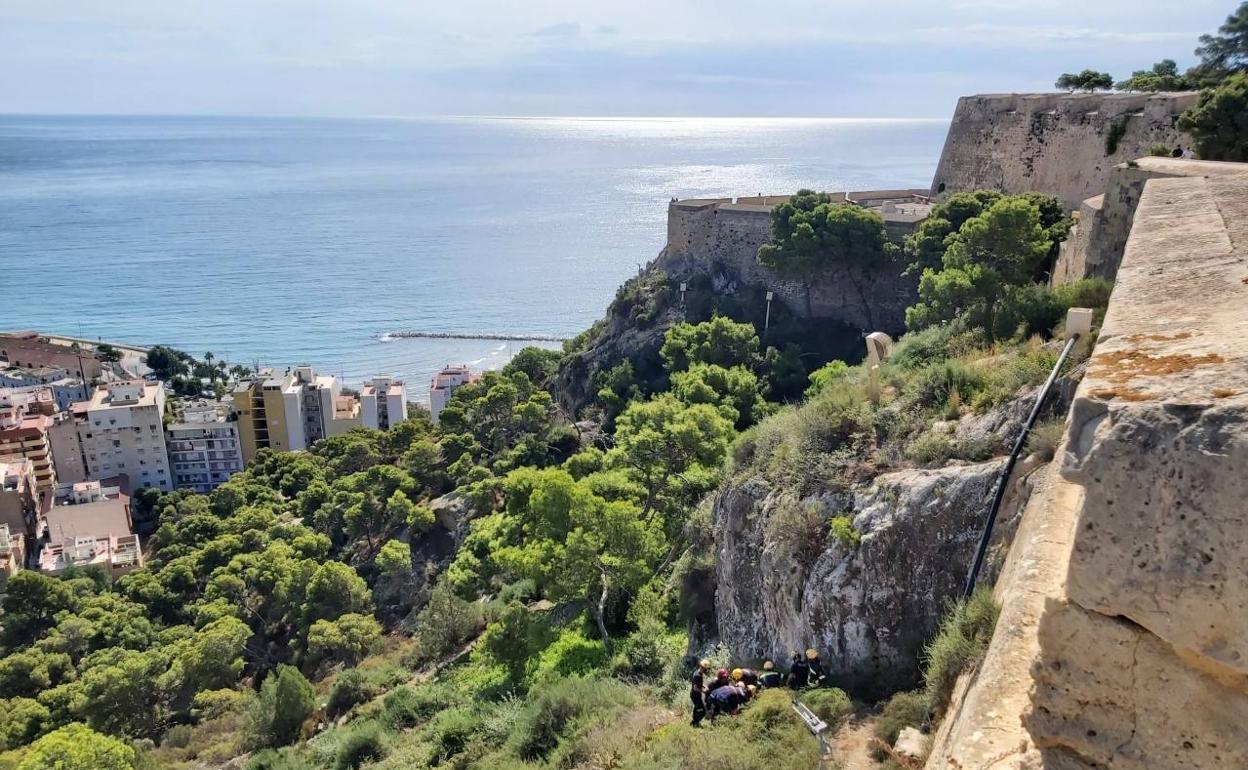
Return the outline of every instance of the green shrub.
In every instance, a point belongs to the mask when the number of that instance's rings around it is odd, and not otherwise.
[[[981,412],[1014,398],[1022,388],[1041,384],[1047,379],[1056,363],[1057,354],[1047,347],[1036,346],[1023,349],[1013,354],[996,357],[983,367],[983,385],[972,404],[975,409]]]
[[[777,503],[766,525],[766,541],[775,543],[780,553],[785,554],[804,567],[810,567],[823,551],[827,532],[828,522],[824,508],[816,501],[800,501],[785,497]]]
[[[433,764],[440,764],[463,752],[474,734],[481,727],[481,721],[472,710],[462,708],[440,711],[431,721],[425,732],[425,737],[433,748]]]
[[[337,676],[330,691],[326,707],[326,713],[331,718],[335,718],[345,713],[355,706],[371,699],[375,693],[363,674],[357,669],[351,668],[343,671]]]
[[[621,683],[609,679],[587,678],[570,678],[555,682],[531,695],[517,718],[508,742],[509,749],[521,758],[530,761],[542,759],[555,749],[561,739],[570,734],[576,722],[594,714],[603,719],[605,714],[618,712],[635,704],[636,694]]]
[[[851,699],[843,690],[828,687],[809,690],[802,693],[801,700],[817,715],[834,729],[846,717],[852,713],[854,709]]]
[[[1171,154],[1171,149],[1164,144],[1156,143],[1149,146],[1148,154],[1153,157],[1169,157]]]
[[[193,728],[189,725],[182,724],[173,726],[168,729],[161,738],[160,745],[175,748],[185,748],[190,742],[192,736]]]
[[[845,550],[855,550],[861,542],[862,534],[854,528],[852,517],[845,515],[832,517],[829,521],[829,532],[832,538]]]
[[[378,759],[384,756],[387,748],[386,739],[380,725],[374,720],[351,726],[348,732],[339,742],[334,766],[336,770],[356,770],[367,763]]]
[[[982,587],[976,591],[969,601],[955,603],[947,613],[936,636],[924,649],[926,697],[931,712],[938,716],[944,713],[959,675],[976,665],[981,661],[993,634],[999,611],[990,588]]]
[[[260,747],[268,746],[273,747],[287,745],[299,737],[302,724],[311,714],[315,705],[315,694],[312,686],[298,670],[291,666],[281,665],[264,680],[254,706],[249,728],[253,731],[252,743]]]
[[[1106,134],[1105,141],[1105,155],[1110,156],[1116,153],[1122,138],[1125,136],[1128,125],[1129,115],[1125,115],[1112,123]]]
[[[796,722],[798,718],[792,707],[792,694],[782,689],[770,689],[764,691],[744,708],[742,715],[744,729],[758,739],[767,741],[773,733]]]
[[[417,648],[421,662],[442,659],[460,649],[466,641],[483,628],[484,624],[480,605],[476,602],[465,601],[456,595],[447,580],[439,582],[432,591],[428,602],[417,617]]]
[[[1064,416],[1050,419],[1039,423],[1034,426],[1028,436],[1026,447],[1027,452],[1038,455],[1043,461],[1051,461],[1056,454],[1056,450],[1065,436],[1066,428],[1066,421]]]
[[[437,683],[418,686],[401,686],[391,691],[384,697],[381,721],[393,729],[405,729],[427,721],[435,714],[451,705],[452,699],[446,687]]]
[[[873,730],[874,737],[891,747],[896,741],[901,731],[907,727],[921,727],[926,717],[927,707],[927,697],[923,691],[897,693],[886,702],[880,713]],[[884,760],[887,755],[877,747],[872,749],[872,755],[878,760]]]
[[[916,372],[909,380],[906,395],[908,401],[922,408],[946,407],[955,395],[963,403],[971,403],[980,390],[984,387],[984,378],[979,372],[958,361],[947,360],[926,366]]]
[[[846,379],[850,373],[850,368],[844,361],[833,360],[808,375],[810,384],[806,391],[807,398],[812,398],[828,387]]]
[[[562,632],[560,636],[541,653],[537,665],[536,675],[540,677],[586,675],[604,667],[608,660],[608,653],[601,639],[588,639],[579,629],[569,629]]]

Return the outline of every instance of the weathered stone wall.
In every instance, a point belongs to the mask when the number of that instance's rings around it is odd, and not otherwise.
[[[1248,173],[1242,164],[1153,157],[1144,157],[1113,167],[1104,194],[1081,202],[1078,224],[1062,247],[1052,277],[1052,283],[1056,285],[1095,276],[1113,279],[1120,264],[1144,185],[1149,179],[1188,176],[1216,176]]]
[[[948,723],[940,729],[927,768],[1027,768],[1165,770],[1248,766],[1248,176],[1229,175],[1150,179],[1144,183],[1103,330],[1071,410],[1060,488],[1076,488],[1026,512],[1014,549],[1036,568],[1015,573],[987,659],[959,691]],[[1050,521],[1038,530],[1029,521]]]
[[[959,99],[932,186],[932,195],[939,197],[955,192],[989,187],[1012,193],[1040,191],[1058,196],[1072,212],[1086,199],[1104,191],[1111,169],[1119,163],[1146,155],[1153,144],[1187,149],[1191,141],[1174,127],[1175,118],[1196,101],[1195,92],[1158,94],[1013,94],[969,96]],[[1107,153],[1107,136],[1113,129],[1123,132],[1113,153]]]
[[[668,243],[655,265],[677,279],[713,268],[730,274],[742,284],[764,286],[796,316],[835,319],[863,330],[883,330],[894,334],[904,330],[904,310],[917,300],[916,280],[899,275],[904,264],[870,277],[860,291],[845,269],[832,269],[811,287],[808,308],[806,287],[799,281],[784,278],[757,263],[757,250],[771,238],[770,206],[734,203],[729,198],[671,201],[668,211]],[[891,237],[898,241],[915,228],[913,224],[895,223],[885,227]]]

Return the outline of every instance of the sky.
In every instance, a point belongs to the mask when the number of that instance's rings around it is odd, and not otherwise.
[[[973,93],[1050,90],[1058,73],[1092,67],[1122,78],[1165,57],[1189,66],[1198,35],[1214,30],[1234,8],[1235,0],[852,0],[235,0],[0,0],[0,113],[227,114],[341,116],[400,115],[947,117],[958,96]]]

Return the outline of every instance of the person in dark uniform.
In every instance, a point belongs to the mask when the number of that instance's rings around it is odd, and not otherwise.
[[[693,709],[691,726],[698,727],[706,714],[705,695],[707,690],[705,678],[711,667],[710,660],[702,659],[690,678],[691,689],[690,694]]]
[[[708,697],[712,719],[721,714],[737,714],[740,707],[746,700],[746,692],[744,686],[737,684],[727,684],[712,691]]]
[[[794,652],[792,656],[791,665],[787,683],[790,689],[796,690],[805,689],[809,680],[809,669],[800,652]]]
[[[809,670],[809,684],[813,687],[821,687],[826,675],[823,669],[821,660],[817,651],[812,648],[806,651],[807,662],[807,666]]]
[[[759,682],[763,688],[777,688],[783,684],[783,680],[779,672],[776,671],[773,662],[769,660],[764,662],[763,667],[763,672],[759,679]]]

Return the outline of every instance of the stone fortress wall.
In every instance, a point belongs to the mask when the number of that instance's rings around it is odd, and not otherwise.
[[[723,266],[742,283],[763,286],[775,293],[777,299],[796,315],[833,318],[865,330],[880,328],[899,332],[904,322],[904,308],[914,300],[913,281],[899,276],[880,277],[872,288],[873,307],[864,307],[861,298],[847,286],[847,277],[833,269],[812,289],[808,314],[805,288],[800,282],[785,279],[757,263],[757,250],[771,238],[771,210],[789,198],[785,195],[673,200],[668,205],[667,241],[659,264],[678,276],[703,268]],[[925,190],[905,189],[830,193],[834,200],[861,205],[882,215],[889,238],[899,243],[927,216],[930,207]]]
[[[1199,98],[1195,92],[1170,93],[1006,94],[968,96],[959,99],[930,193],[937,198],[957,191],[990,188],[1012,193],[1040,190],[1058,196],[1071,211],[1078,210],[1084,200],[1104,192],[1112,170],[1118,164],[1147,155],[1154,143],[1187,152],[1191,140],[1174,126],[1178,116]],[[1121,133],[1114,152],[1108,153],[1107,141],[1111,132]]]
[[[1073,405],[1059,470],[1050,473],[1029,503],[996,589],[1003,611],[984,662],[962,680],[925,766],[930,770],[958,768],[1179,770],[1248,767],[1248,416],[1248,165],[1161,161],[1151,168],[1141,159],[1140,169],[1156,175],[1142,180],[1124,172],[1123,186],[1139,184],[1109,310]]]

